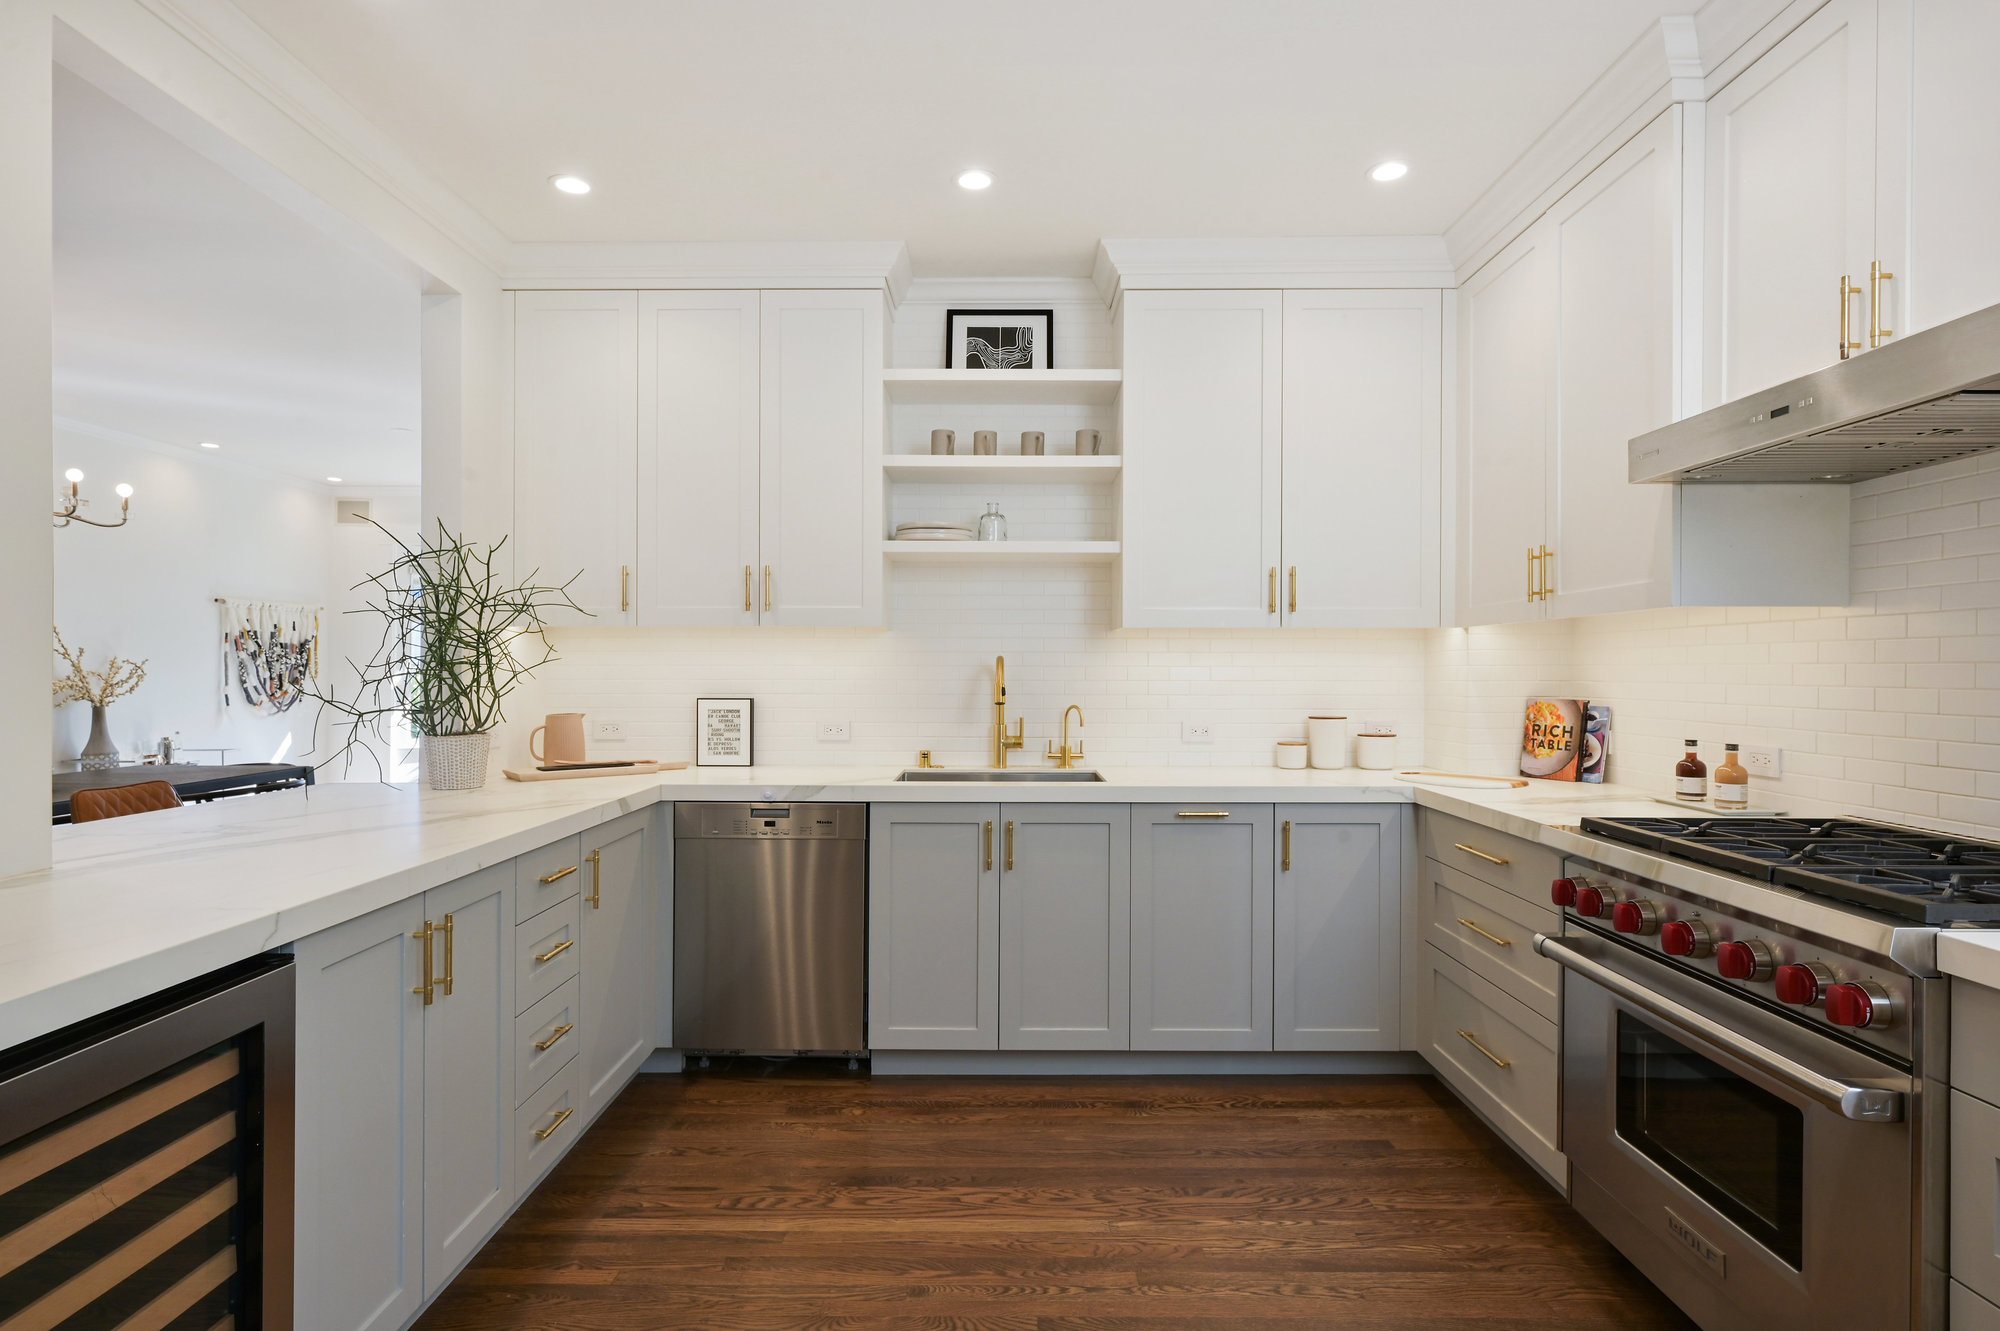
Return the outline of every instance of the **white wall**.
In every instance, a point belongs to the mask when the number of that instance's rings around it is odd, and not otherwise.
[[[1785,775],[1776,781],[1753,780],[1753,795],[1801,811],[1846,811],[1991,837],[2000,828],[2000,452],[1855,486],[1852,523],[1853,605],[1825,610],[1663,610],[1562,622],[1433,633],[1428,672],[1432,691],[1431,762],[1478,771],[1505,771],[1516,758],[1522,704],[1532,691],[1608,702],[1615,708],[1611,780],[1664,788],[1684,737],[1697,736],[1712,767],[1726,741],[1782,747]]]
[[[380,645],[382,620],[373,614],[354,613],[379,596],[364,580],[384,571],[398,554],[396,538],[413,546],[417,538],[419,507],[415,491],[370,492],[370,516],[381,528],[364,524],[333,524],[329,530],[327,579],[329,612],[322,625],[322,684],[335,697],[354,698],[357,675],[352,662],[369,660]],[[416,773],[407,754],[391,742],[364,731],[362,749],[349,757],[335,758],[346,734],[333,726],[322,726],[312,761],[324,765],[318,780],[414,780]]]

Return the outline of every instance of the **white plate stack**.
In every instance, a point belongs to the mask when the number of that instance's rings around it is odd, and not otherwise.
[[[896,527],[893,538],[899,541],[970,541],[974,539],[974,530],[971,526],[940,523],[903,523]]]

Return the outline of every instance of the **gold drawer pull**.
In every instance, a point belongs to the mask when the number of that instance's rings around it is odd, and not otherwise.
[[[580,866],[574,865],[562,869],[550,875],[540,877],[539,882],[544,885],[551,884],[579,871]]]
[[[1179,811],[1175,816],[1182,819],[1225,819],[1231,816],[1230,811]]]
[[[539,1051],[547,1051],[567,1034],[574,1029],[575,1023],[571,1022],[556,1028],[546,1040],[534,1042],[534,1048]]]
[[[1499,937],[1489,932],[1465,917],[1457,917],[1457,923],[1461,925],[1498,946],[1507,947],[1512,945],[1512,940]]]
[[[1462,843],[1453,843],[1455,848],[1497,866],[1506,866],[1511,862],[1507,859],[1490,854]]]
[[[559,944],[548,952],[535,955],[535,961],[539,963],[549,962],[572,947],[575,942],[573,938]]]
[[[1503,1069],[1511,1067],[1511,1060],[1504,1059],[1496,1055],[1479,1041],[1473,1034],[1463,1029],[1459,1029],[1457,1033],[1497,1067]]]
[[[562,1110],[548,1127],[535,1130],[535,1134],[538,1139],[545,1140],[552,1136],[574,1112],[574,1106]]]

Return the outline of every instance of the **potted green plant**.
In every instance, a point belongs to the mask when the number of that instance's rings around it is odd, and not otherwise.
[[[547,612],[563,607],[587,614],[568,593],[578,574],[558,585],[539,583],[537,569],[517,584],[502,578],[493,567],[506,539],[483,549],[448,531],[440,520],[434,538],[421,536],[415,548],[383,529],[400,551],[385,570],[355,585],[375,589],[363,609],[349,613],[376,615],[383,622],[379,643],[366,662],[349,661],[360,680],[351,699],[313,690],[324,711],[331,709],[346,737],[333,757],[349,756],[357,746],[374,756],[363,736],[386,740],[384,727],[401,718],[419,742],[421,776],[433,790],[472,790],[486,783],[491,730],[503,720],[502,700],[556,654],[545,633]]]

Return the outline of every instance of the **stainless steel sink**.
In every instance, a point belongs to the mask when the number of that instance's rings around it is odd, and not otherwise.
[[[1103,782],[1101,773],[1090,770],[966,770],[906,769],[896,779],[902,782],[947,782],[970,783],[993,782],[1028,783],[1072,783]]]

